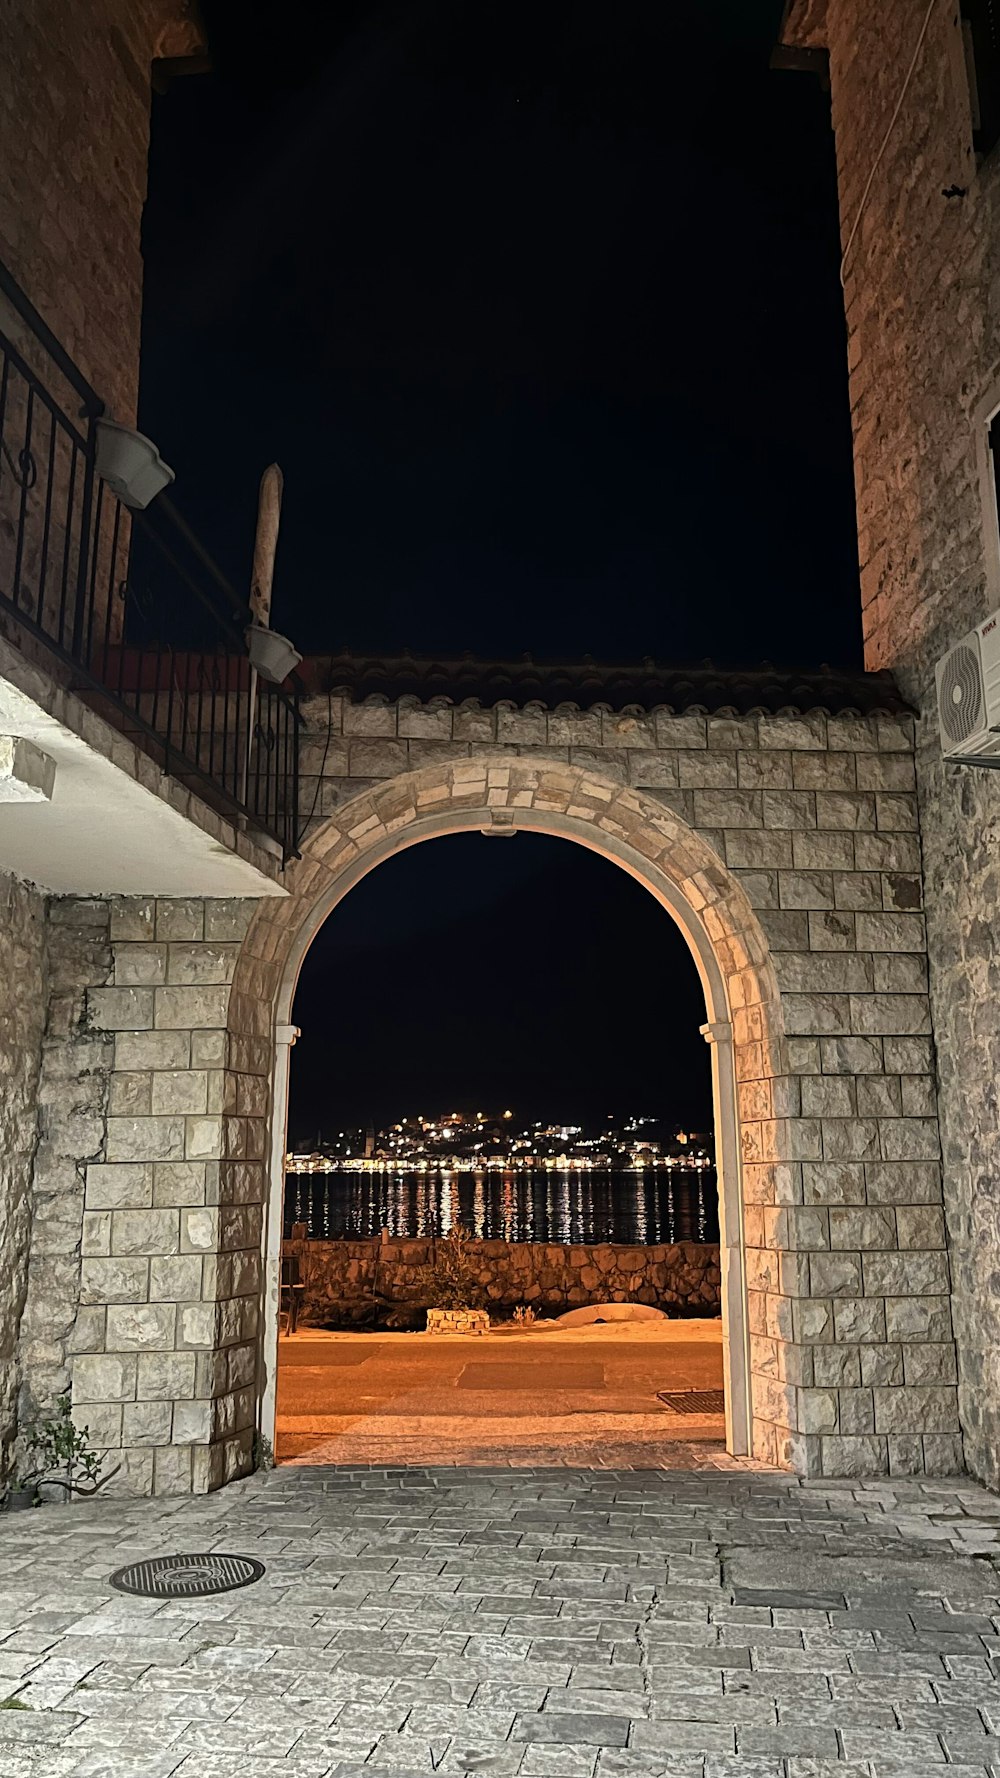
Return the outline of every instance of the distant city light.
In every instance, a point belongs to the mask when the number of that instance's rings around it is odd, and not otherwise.
[[[532,1168],[573,1173],[600,1170],[638,1173],[657,1168],[702,1171],[713,1167],[713,1143],[711,1134],[695,1135],[663,1118],[634,1115],[587,1130],[585,1124],[535,1120],[518,1128],[510,1107],[495,1115],[481,1111],[466,1113],[456,1110],[436,1118],[406,1118],[376,1131],[372,1124],[341,1130],[332,1143],[318,1138],[316,1148],[294,1147],[286,1157],[286,1169],[293,1173],[376,1172],[434,1171],[450,1176],[470,1171],[483,1178],[489,1172],[513,1173]]]

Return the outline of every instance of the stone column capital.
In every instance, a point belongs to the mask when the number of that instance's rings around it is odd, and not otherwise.
[[[699,1028],[706,1043],[713,1044],[732,1043],[732,1025],[727,1021],[716,1021],[703,1023]]]
[[[299,1028],[292,1024],[277,1024],[275,1032],[275,1037],[277,1045],[289,1048],[293,1046],[301,1032]]]

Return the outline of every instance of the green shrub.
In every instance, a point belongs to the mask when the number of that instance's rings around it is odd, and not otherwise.
[[[487,1292],[479,1277],[479,1265],[470,1247],[470,1238],[461,1226],[456,1224],[443,1239],[436,1242],[433,1261],[421,1271],[419,1282],[420,1300],[427,1307],[455,1310],[484,1308],[487,1303]]]

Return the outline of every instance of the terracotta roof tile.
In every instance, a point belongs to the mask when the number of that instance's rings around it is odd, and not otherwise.
[[[587,657],[575,662],[535,662],[529,654],[516,661],[486,660],[467,655],[457,659],[415,656],[405,652],[392,656],[364,656],[348,653],[311,657],[299,672],[309,690],[347,693],[356,703],[373,696],[393,701],[410,696],[424,702],[439,698],[457,704],[470,700],[488,708],[504,702],[520,707],[536,702],[551,710],[568,704],[584,710],[600,704],[617,711],[627,707],[736,714],[825,711],[833,715],[907,712],[909,708],[888,673],[847,672],[825,666],[801,671],[775,668],[765,662],[747,669],[723,669],[706,660],[696,666],[670,666],[648,659],[633,665],[600,664]]]

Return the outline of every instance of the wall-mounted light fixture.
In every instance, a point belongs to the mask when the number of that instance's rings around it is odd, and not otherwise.
[[[96,421],[96,470],[124,506],[134,510],[143,510],[175,478],[174,472],[162,459],[154,443],[138,431],[105,418]]]
[[[253,667],[261,677],[272,683],[281,684],[300,662],[303,658],[288,638],[262,625],[254,624],[247,628],[246,637],[249,656]]]

